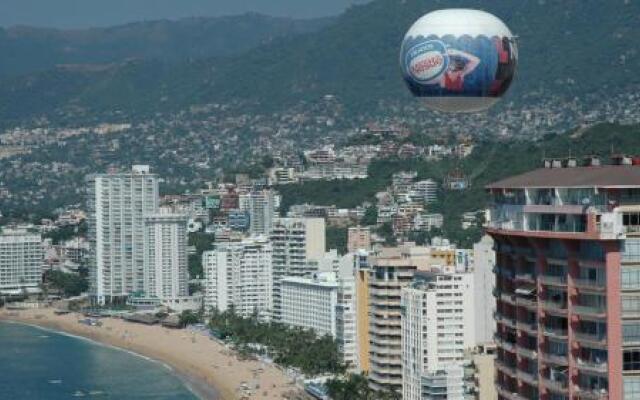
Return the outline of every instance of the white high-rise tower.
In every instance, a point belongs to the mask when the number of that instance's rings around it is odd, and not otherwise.
[[[142,293],[145,289],[145,270],[144,266],[145,252],[145,215],[157,213],[159,200],[157,175],[150,173],[149,166],[133,166],[129,173],[114,173],[90,175],[87,179],[88,186],[89,236],[91,245],[90,282],[90,292],[95,302],[102,304],[113,302],[135,293]]]

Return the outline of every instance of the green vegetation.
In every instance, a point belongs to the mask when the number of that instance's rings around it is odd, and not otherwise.
[[[210,321],[210,327],[218,336],[232,341],[236,349],[245,355],[254,354],[266,355],[273,358],[275,362],[283,366],[296,368],[306,375],[313,376],[325,373],[341,373],[345,369],[338,351],[337,344],[333,338],[329,336],[318,338],[314,332],[297,328],[291,328],[280,324],[260,322],[255,316],[250,318],[243,318],[239,316],[232,309],[222,313],[215,311]]]
[[[77,296],[88,290],[88,283],[86,273],[80,274],[65,273],[60,271],[47,271],[44,275],[44,284],[52,288],[59,290],[67,297]]]
[[[471,155],[464,159],[447,159],[429,162],[421,159],[385,159],[372,162],[369,169],[369,178],[357,181],[337,181],[315,182],[280,187],[283,198],[284,211],[292,204],[310,203],[320,205],[331,205],[337,202],[344,207],[351,207],[367,202],[375,202],[374,194],[390,185],[393,172],[417,170],[419,180],[430,178],[440,182],[454,169],[458,169],[469,178],[471,185],[469,189],[462,191],[441,190],[437,202],[428,206],[428,211],[443,213],[445,221],[443,229],[416,236],[422,240],[437,235],[443,235],[464,248],[478,241],[482,232],[480,226],[462,230],[461,217],[464,212],[478,211],[486,208],[488,198],[484,186],[494,181],[541,167],[543,158],[572,156],[580,158],[590,154],[600,155],[605,162],[614,153],[640,154],[640,126],[626,126],[610,124],[600,124],[588,129],[561,135],[552,135],[539,142],[519,141],[480,142]],[[392,226],[384,224],[378,231],[391,244]],[[362,222],[369,224],[374,221],[374,210],[368,210]]]
[[[195,254],[189,255],[188,263],[189,265],[189,276],[192,278],[201,277],[203,276],[202,261],[202,253],[205,251],[212,250],[214,246],[215,235],[201,232],[189,233],[189,246],[195,246],[196,251]]]
[[[367,379],[365,376],[357,374],[348,374],[347,376],[329,380],[326,385],[330,396],[333,400],[400,400],[401,398],[400,394],[394,391],[376,392],[369,387]]]
[[[196,313],[190,310],[186,310],[181,313],[179,318],[180,324],[181,327],[185,327],[189,325],[197,324],[201,322],[201,317]]]
[[[346,254],[347,250],[347,228],[328,226],[326,229],[326,250],[337,249],[339,255]]]
[[[87,224],[85,220],[78,225],[69,225],[60,227],[44,234],[44,238],[49,238],[52,240],[52,244],[56,245],[64,242],[74,237],[86,235],[87,229]]]

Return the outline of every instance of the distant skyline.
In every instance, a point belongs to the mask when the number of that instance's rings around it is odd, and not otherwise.
[[[248,12],[257,12],[270,15],[298,18],[310,18],[337,15],[353,4],[363,4],[371,0],[0,0],[0,26],[7,27],[21,25],[67,29],[110,26],[145,20],[174,19],[189,17],[203,17],[242,14]]]

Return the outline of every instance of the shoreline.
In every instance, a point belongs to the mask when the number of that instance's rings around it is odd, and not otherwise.
[[[243,397],[249,399],[285,399],[293,393],[299,394],[299,390],[284,373],[274,365],[253,361],[239,360],[236,353],[201,332],[163,328],[158,325],[147,326],[112,318],[102,318],[103,327],[93,327],[78,323],[78,319],[83,318],[81,314],[73,313],[62,315],[56,315],[51,308],[11,311],[0,309],[0,321],[24,324],[89,341],[97,344],[115,348],[163,365],[172,371],[196,397],[206,400],[234,400]]]
[[[65,331],[29,322],[25,322],[17,319],[13,319],[0,315],[0,322],[12,324],[17,324],[27,326],[46,332],[65,336],[79,340],[86,341],[94,345],[108,348],[127,353],[163,367],[170,371],[172,375],[176,376],[190,392],[201,400],[222,400],[217,389],[206,382],[178,371],[172,366],[164,362],[126,348],[116,346],[93,339],[87,336],[79,335]]]

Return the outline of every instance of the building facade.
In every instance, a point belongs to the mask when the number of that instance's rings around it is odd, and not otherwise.
[[[145,268],[144,281],[144,297],[158,299],[161,304],[174,308],[180,308],[181,302],[185,302],[189,294],[188,286],[189,274],[188,268],[187,249],[188,242],[187,227],[188,217],[184,215],[161,213],[146,215],[144,220],[145,226],[145,252],[144,264]]]
[[[601,165],[597,161],[580,168],[573,162],[548,162],[546,167],[488,185],[493,200],[486,231],[495,239],[496,261],[496,313],[498,354],[496,363],[497,387],[500,399],[539,398],[545,400],[568,399],[616,399],[627,400],[640,398],[640,322],[640,171],[640,167],[627,162],[616,165]]]
[[[338,304],[338,294],[339,284],[334,273],[315,273],[310,277],[286,277],[281,280],[282,300],[282,315],[281,322],[287,325],[301,328],[314,330],[318,336],[330,335],[336,338],[337,332],[337,319],[336,312]]]
[[[401,297],[402,289],[411,283],[416,269],[416,262],[401,248],[388,248],[369,258],[369,265],[367,281],[368,287],[369,357],[368,358],[370,387],[375,390],[393,389],[400,393],[402,389],[402,352]]]
[[[473,309],[473,275],[469,273],[416,272],[413,282],[402,290],[401,304],[402,314],[402,391],[404,400],[428,400],[445,398],[455,400],[464,400],[464,393],[462,367],[465,360],[465,351],[473,347],[475,341],[472,327],[474,322]]]
[[[273,317],[276,321],[280,320],[282,314],[281,297],[281,280],[285,277],[303,277],[317,271],[317,262],[315,267],[310,261],[319,261],[325,256],[325,220],[320,218],[280,218],[275,220],[270,238],[273,248]]]
[[[495,280],[494,270],[495,266],[495,253],[493,249],[494,244],[493,239],[486,234],[479,243],[474,244],[473,251],[474,300],[475,316],[475,340],[478,345],[493,342],[496,329],[496,325],[493,318],[496,308],[496,300],[494,296]]]
[[[347,251],[350,253],[354,253],[360,250],[364,250],[368,251],[371,247],[371,232],[369,227],[363,227],[357,226],[355,227],[349,227],[348,230]]]
[[[25,293],[31,293],[39,291],[39,285],[42,281],[42,277],[44,264],[44,248],[40,234],[32,234],[25,231],[5,231],[0,234],[0,294],[5,295],[20,295]]]
[[[89,228],[88,234],[91,247],[89,268],[90,278],[90,292],[94,301],[101,304],[117,301],[137,292],[144,292],[145,276],[144,258],[145,234],[144,215],[158,212],[159,199],[157,175],[150,173],[149,166],[133,166],[129,173],[115,173],[91,175],[87,179],[88,188],[87,205],[89,212],[88,224]]]
[[[255,314],[264,319],[270,318],[273,305],[272,298],[272,247],[269,241],[263,237],[243,239],[239,242],[217,243],[214,250],[203,252],[202,260],[205,282],[205,293],[204,302],[205,312],[210,313],[214,310],[222,312],[227,311],[231,306],[240,315],[247,317]]]
[[[249,233],[252,235],[269,235],[272,229],[276,211],[276,204],[275,193],[271,190],[266,189],[258,191],[252,191],[246,194],[240,195],[239,200],[240,209],[247,212],[249,219]]]

